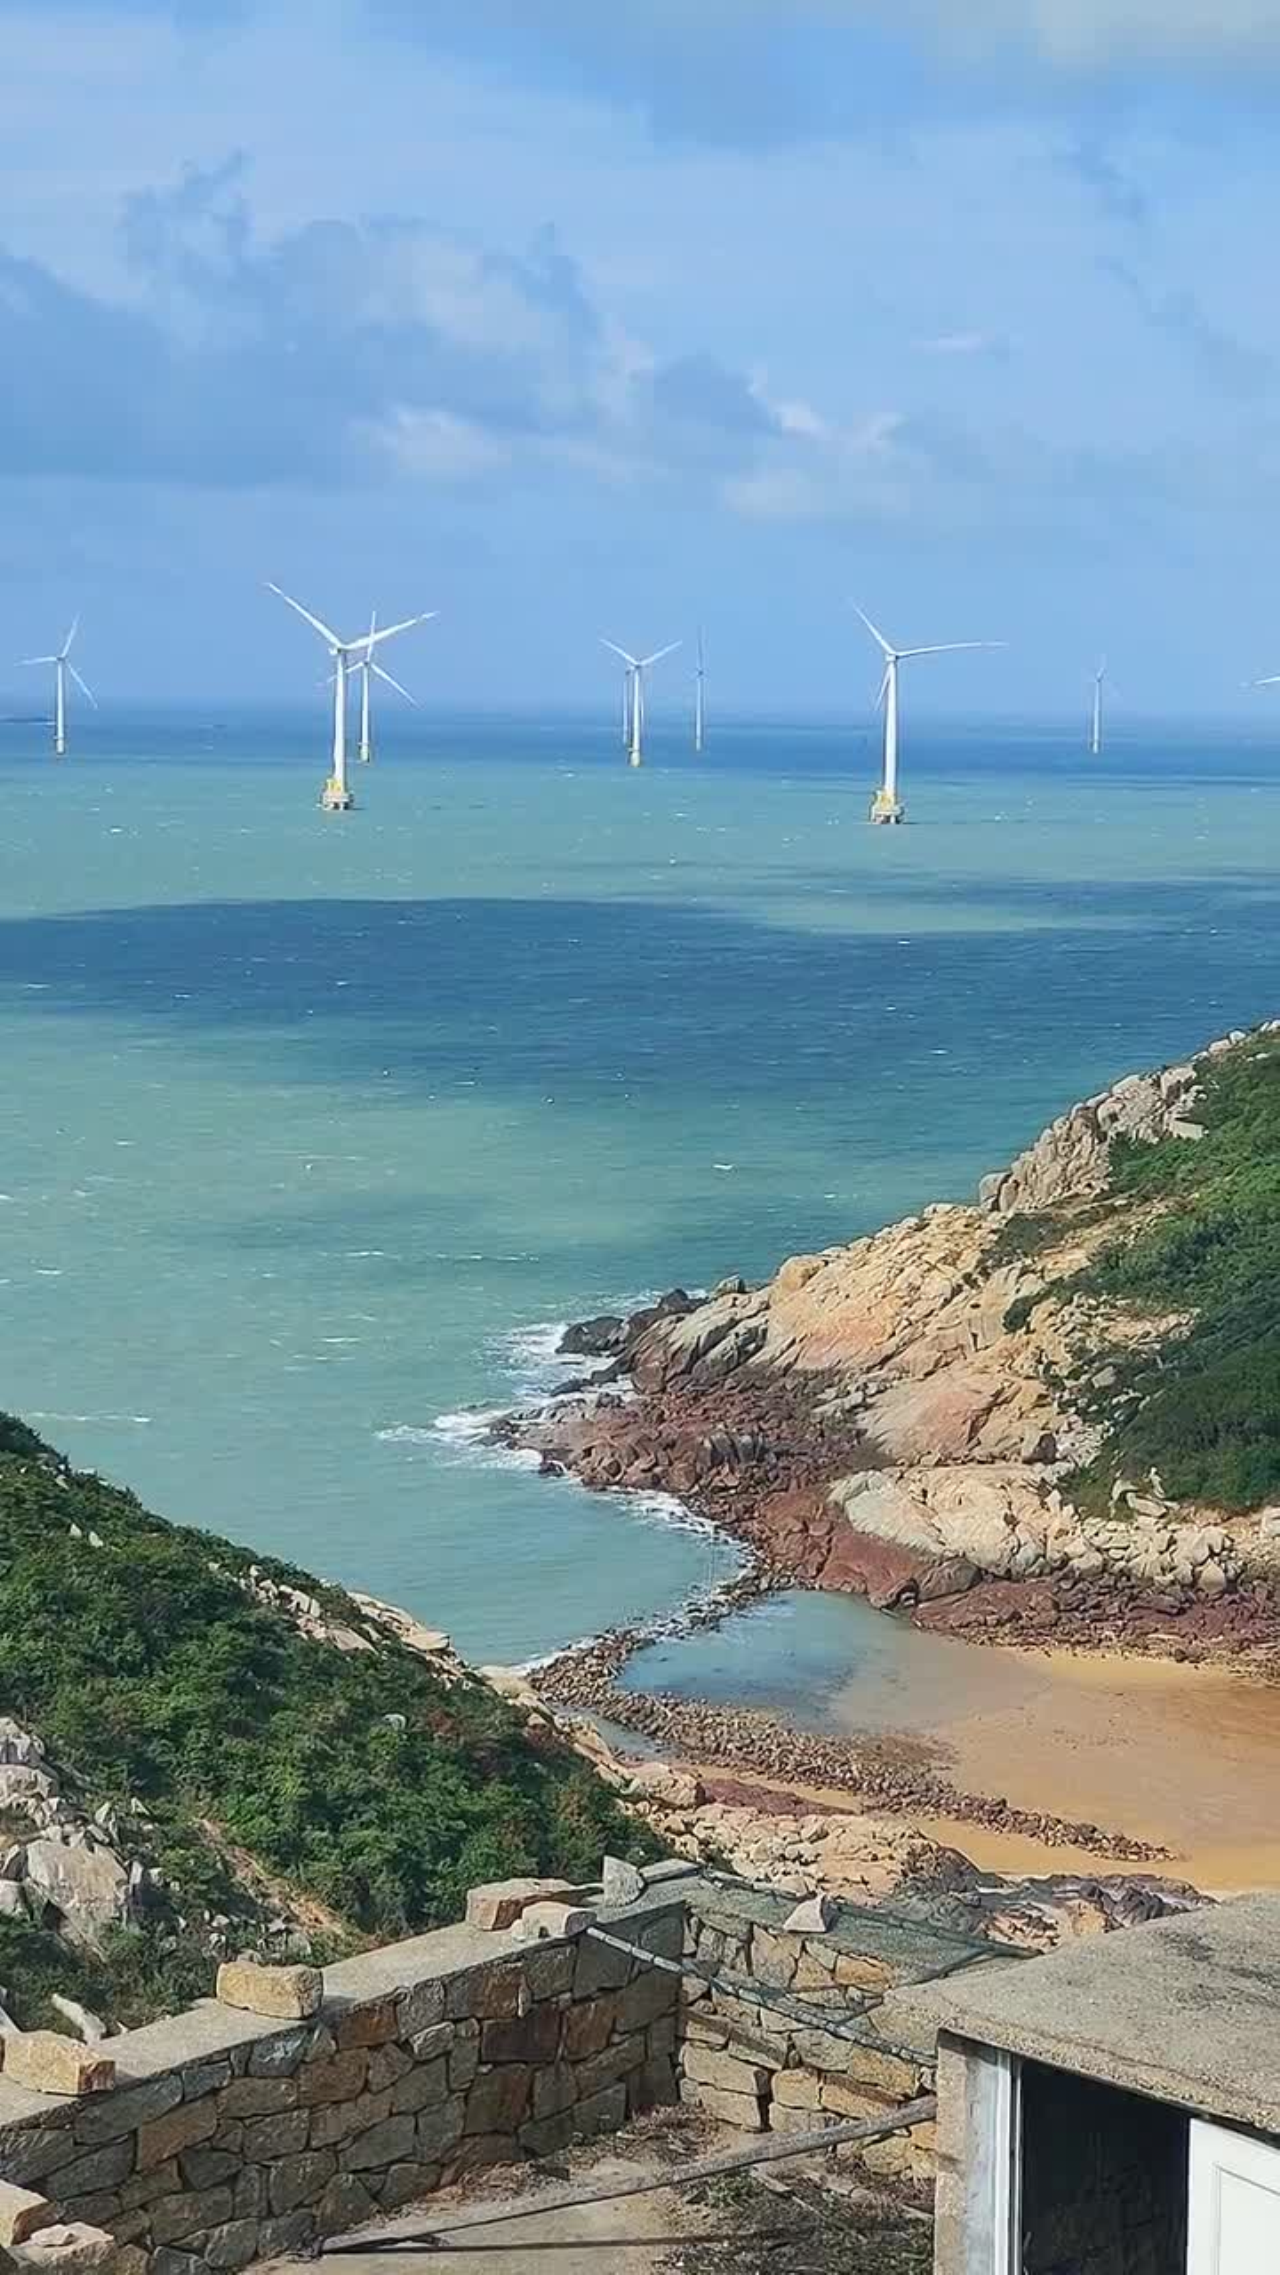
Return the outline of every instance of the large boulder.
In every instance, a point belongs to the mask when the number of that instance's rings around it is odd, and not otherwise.
[[[26,1844],[23,1875],[26,1888],[56,1912],[62,1930],[70,1941],[96,1946],[106,1929],[126,1923],[129,1915],[129,1878],[126,1866],[110,1847],[86,1839],[45,1837]]]
[[[1029,1464],[957,1464],[859,1473],[834,1485],[830,1497],[849,1527],[833,1544],[832,1564],[842,1570],[863,1570],[870,1576],[866,1593],[877,1603],[904,1600],[912,1573],[920,1582],[914,1600],[924,1602],[964,1591],[980,1573],[997,1578],[1029,1578],[1068,1562],[1075,1534],[1062,1519],[1059,1498],[1040,1470]]]
[[[46,1749],[39,1737],[27,1731],[10,1717],[0,1715],[0,1763],[31,1765],[43,1763]]]

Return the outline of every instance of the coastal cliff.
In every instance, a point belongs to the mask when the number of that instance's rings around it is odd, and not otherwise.
[[[1181,1064],[1125,1079],[1059,1118],[1006,1170],[985,1180],[974,1205],[946,1204],[820,1255],[791,1257],[763,1287],[730,1279],[703,1301],[674,1298],[629,1323],[594,1322],[567,1347],[615,1353],[614,1378],[502,1425],[505,1437],[597,1488],[664,1488],[749,1546],[763,1580],[853,1591],[957,1632],[1135,1644],[1197,1657],[1224,1645],[1270,1655],[1280,1637],[1280,1423],[1280,1217],[1280,1022],[1218,1041]]]

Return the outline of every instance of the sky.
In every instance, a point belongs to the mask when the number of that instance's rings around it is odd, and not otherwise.
[[[79,609],[81,666],[106,700],[306,697],[324,661],[313,638],[262,586],[274,578],[343,630],[428,608],[440,619],[397,648],[398,668],[426,700],[528,708],[613,700],[613,669],[598,636],[647,650],[705,627],[713,696],[734,712],[865,714],[879,675],[854,599],[900,644],[1003,639],[1008,650],[919,666],[917,701],[941,713],[1072,712],[1103,652],[1134,711],[1266,716],[1246,680],[1280,669],[1280,305],[1273,255],[1280,219],[1280,0],[419,0],[0,0],[0,657],[47,649]],[[688,648],[653,678],[652,702],[683,700]],[[0,663],[0,702],[23,684]]]

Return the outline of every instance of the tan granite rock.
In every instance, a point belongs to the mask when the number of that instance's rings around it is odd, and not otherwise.
[[[111,2261],[119,2248],[114,2237],[84,2222],[70,2222],[47,2226],[22,2246],[16,2256],[17,2264],[34,2275],[86,2275]]]
[[[516,1878],[475,1887],[468,1893],[465,1917],[466,1924],[482,1932],[502,1932],[512,1927],[532,1905],[562,1900],[575,1892],[570,1883],[554,1879]]]
[[[592,1915],[588,1910],[568,1904],[555,1902],[539,1902],[529,1906],[518,1918],[514,1932],[519,1941],[531,1942],[555,1938],[580,1936],[591,1923]]]
[[[95,2047],[88,2047],[54,2032],[41,2030],[8,2034],[4,2040],[4,2076],[7,2083],[40,2093],[76,2096],[107,2091],[115,2084],[116,2062]]]
[[[278,2019],[306,2019],[318,2011],[323,1999],[323,1978],[318,1968],[302,1965],[271,1967],[247,1959],[225,1962],[218,1969],[216,1995],[221,2004]]]
[[[0,2246],[12,2247],[26,2241],[41,2228],[52,2224],[51,2208],[46,2197],[0,2180]]]

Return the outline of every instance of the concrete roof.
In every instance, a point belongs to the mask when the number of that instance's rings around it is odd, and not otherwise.
[[[1042,1957],[981,1970],[919,1993],[919,2010],[954,2035],[1174,2104],[1280,2135],[1280,1896],[1263,1894],[1056,1949]]]

